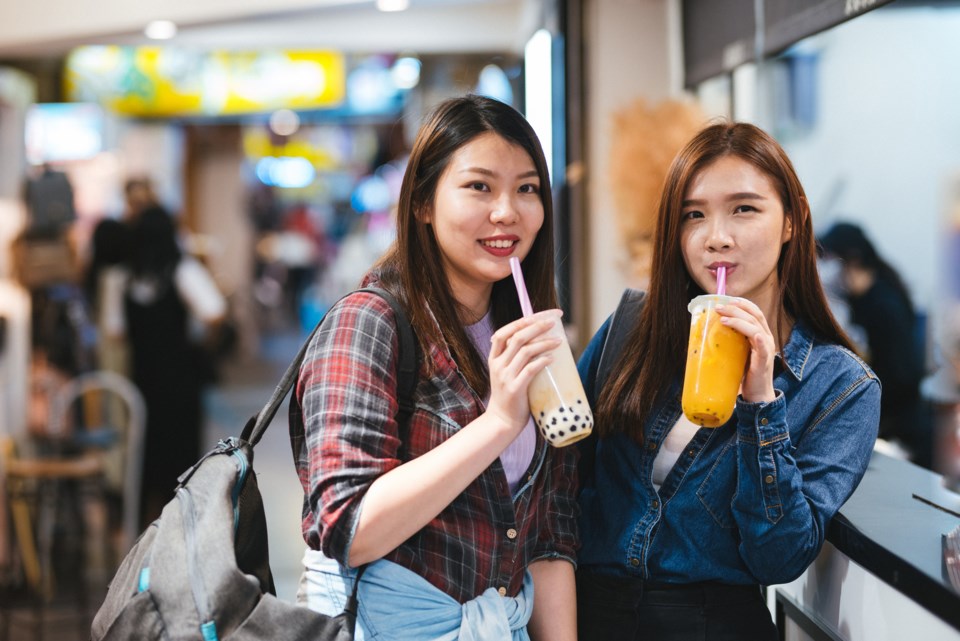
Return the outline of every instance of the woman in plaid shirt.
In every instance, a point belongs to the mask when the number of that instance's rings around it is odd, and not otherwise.
[[[340,613],[359,566],[367,565],[360,584],[359,639],[575,639],[574,558],[578,543],[575,448],[555,449],[545,443],[530,417],[526,391],[531,378],[550,362],[548,352],[560,344],[548,332],[560,319],[553,282],[553,218],[546,162],[534,131],[518,112],[501,102],[473,95],[442,102],[418,133],[403,181],[399,200],[397,242],[362,283],[387,289],[401,301],[419,341],[419,371],[413,415],[402,425],[397,425],[397,329],[388,302],[371,293],[349,294],[331,309],[310,347],[301,370],[291,414],[291,440],[305,495],[303,533],[308,546],[299,601],[330,615]],[[509,257],[520,257],[534,309],[546,310],[523,319],[510,271]]]

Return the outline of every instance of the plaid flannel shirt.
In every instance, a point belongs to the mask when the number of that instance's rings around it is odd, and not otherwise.
[[[395,321],[388,303],[374,294],[358,293],[345,297],[331,309],[309,347],[297,381],[295,398],[290,405],[290,432],[296,465],[304,493],[302,530],[306,544],[345,565],[367,488],[381,475],[439,445],[482,412],[482,402],[461,375],[445,346],[432,345],[420,358],[420,375],[414,397],[416,408],[407,426],[397,425],[396,358],[398,347]],[[512,497],[502,465],[496,460],[429,524],[384,557],[419,574],[462,604],[492,587],[514,597],[522,587],[524,572],[533,560],[558,557],[574,563],[577,544],[576,448],[549,448],[538,433],[536,450],[525,479]],[[437,373],[430,379],[423,374],[425,358],[437,365]]]

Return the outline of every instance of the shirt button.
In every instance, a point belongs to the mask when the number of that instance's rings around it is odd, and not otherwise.
[[[654,441],[650,441],[649,443],[648,441],[648,449],[651,450],[651,451],[656,449],[656,444]]]
[[[640,562],[638,558],[630,558],[629,563],[630,561],[631,566],[635,567],[639,567]]]
[[[773,483],[774,479],[775,478],[771,475],[767,475],[764,480],[765,480],[766,483],[769,484]]]
[[[688,450],[687,455],[691,457],[695,456],[695,452],[693,449],[689,449],[691,450]]]
[[[506,587],[501,587],[497,590],[500,596],[506,596],[507,592],[507,591]]]
[[[507,538],[512,540],[516,538],[518,533],[516,529],[512,528],[511,528],[507,530],[506,534]]]
[[[767,418],[763,418],[760,420],[760,424],[765,426],[768,425],[769,422]]]
[[[659,502],[657,500],[653,500],[652,502],[651,500],[651,508],[656,510],[659,506]]]

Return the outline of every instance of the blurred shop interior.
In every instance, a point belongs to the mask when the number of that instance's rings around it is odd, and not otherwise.
[[[491,95],[524,111],[538,132],[550,161],[557,218],[558,287],[576,352],[615,307],[624,286],[644,287],[658,189],[674,152],[703,124],[718,116],[753,122],[773,133],[793,160],[807,191],[818,235],[840,221],[857,224],[907,287],[917,322],[909,341],[923,356],[917,381],[923,414],[908,437],[891,437],[887,450],[960,483],[960,126],[955,106],[960,103],[960,2],[908,0],[720,0],[284,0],[251,0],[238,6],[202,1],[143,5],[109,0],[88,16],[63,0],[42,0],[0,11],[0,437],[20,442],[44,435],[52,421],[49,401],[71,380],[103,367],[97,360],[98,327],[84,287],[96,225],[127,216],[126,184],[133,179],[148,183],[153,200],[174,215],[183,250],[205,266],[227,304],[224,319],[197,339],[215,364],[209,382],[218,385],[216,366],[251,362],[271,334],[304,336],[338,297],[350,290],[394,238],[393,212],[407,153],[423,115],[442,98],[469,92]],[[850,333],[870,356],[865,331],[850,323]],[[850,321],[839,291],[836,314]],[[825,282],[837,266],[824,257]],[[0,546],[9,526],[0,515]],[[11,557],[0,549],[0,569]]]

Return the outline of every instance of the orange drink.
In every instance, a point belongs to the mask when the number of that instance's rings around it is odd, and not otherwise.
[[[732,415],[749,353],[749,343],[742,334],[721,324],[720,317],[713,307],[731,301],[733,297],[718,295],[702,295],[693,299],[688,306],[691,315],[691,326],[682,397],[682,408],[686,417],[695,424],[705,427],[717,427],[726,423]]]

